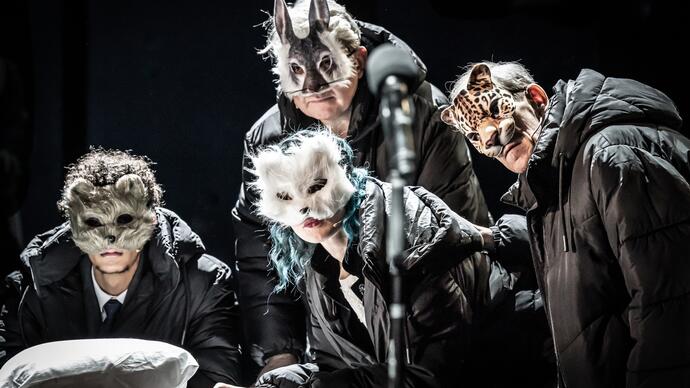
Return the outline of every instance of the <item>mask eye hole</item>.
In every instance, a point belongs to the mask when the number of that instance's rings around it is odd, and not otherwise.
[[[294,63],[290,63],[290,69],[292,73],[297,75],[301,75],[304,73],[304,69],[298,64],[293,62]]]
[[[330,70],[333,64],[333,61],[331,56],[329,55],[325,55],[321,60],[320,65],[319,63],[320,69],[321,71],[326,72]]]
[[[280,192],[276,194],[276,197],[282,200],[287,201],[291,200],[292,198],[288,193],[284,192]]]
[[[500,118],[500,106],[499,108],[500,99],[493,99],[490,104],[489,109],[491,116],[492,117],[496,119]]]
[[[316,179],[314,183],[308,188],[308,192],[309,194],[313,194],[321,190],[327,183],[327,179],[320,178],[322,179]]]
[[[133,221],[133,217],[131,215],[127,214],[121,214],[121,215],[117,217],[116,221],[118,225],[124,225],[128,224]]]
[[[88,227],[96,228],[104,225],[97,219],[93,217],[90,217],[83,221]]]

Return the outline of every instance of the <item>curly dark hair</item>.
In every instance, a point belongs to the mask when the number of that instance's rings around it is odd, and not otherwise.
[[[63,214],[67,214],[66,192],[70,185],[78,178],[82,178],[97,186],[104,186],[114,184],[121,177],[128,174],[138,175],[146,186],[150,207],[160,206],[162,202],[163,188],[156,182],[155,173],[152,167],[155,163],[145,156],[132,155],[129,150],[125,151],[99,148],[91,148],[90,152],[79,158],[77,162],[67,167],[67,172],[60,201],[58,203],[58,208]]]

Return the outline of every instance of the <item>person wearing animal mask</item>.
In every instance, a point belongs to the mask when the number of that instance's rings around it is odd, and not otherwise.
[[[163,192],[156,179],[148,159],[120,151],[95,149],[82,157],[69,168],[58,207],[67,219],[65,223],[35,237],[20,256],[30,274],[19,306],[4,313],[5,331],[1,364],[23,348],[51,341],[111,337],[127,337],[163,341],[187,349],[199,362],[199,370],[189,383],[189,387],[211,387],[217,382],[237,383],[239,379],[238,323],[234,292],[230,287],[230,268],[207,253],[201,240],[182,219],[173,212],[160,206]]]
[[[297,361],[304,351],[303,309],[289,292],[273,293],[275,273],[267,273],[266,268],[268,246],[265,232],[266,225],[253,209],[259,197],[249,184],[254,180],[250,157],[260,146],[276,143],[298,129],[321,125],[348,141],[356,152],[354,162],[357,166],[368,165],[374,176],[386,179],[389,171],[384,135],[378,119],[378,99],[369,92],[363,77],[368,52],[383,43],[392,43],[409,51],[420,69],[412,97],[416,115],[412,127],[414,147],[417,157],[415,184],[426,188],[440,197],[455,211],[467,219],[478,224],[489,226],[489,213],[469,156],[468,149],[462,136],[452,133],[440,119],[437,106],[447,101],[440,91],[424,80],[426,67],[405,43],[381,27],[355,20],[344,7],[333,1],[317,0],[302,0],[289,7],[281,0],[276,0],[273,17],[267,23],[268,41],[261,53],[272,59],[278,94],[277,103],[260,118],[246,135],[243,165],[243,183],[233,212],[240,301],[249,355],[258,364],[269,368]]]
[[[527,69],[518,63],[479,62],[473,65],[457,80],[451,94],[454,103],[443,112],[443,120],[463,132],[480,152],[501,162],[505,167],[519,175],[516,183],[503,198],[506,202],[525,209],[535,269],[543,292],[554,339],[555,352],[563,387],[686,387],[690,378],[690,263],[687,252],[690,230],[690,140],[679,133],[682,121],[672,101],[660,91],[633,80],[606,77],[592,70],[582,70],[576,79],[556,83],[551,97],[535,82]]]
[[[354,154],[347,142],[328,131],[305,130],[296,133],[252,157],[253,172],[257,178],[252,184],[260,196],[256,212],[268,221],[271,243],[270,260],[278,275],[277,292],[296,284],[309,313],[308,335],[310,347],[309,364],[298,364],[275,369],[259,376],[257,387],[383,387],[387,380],[387,356],[390,342],[389,291],[390,280],[385,251],[386,239],[386,219],[390,210],[391,186],[369,176],[367,171],[354,165]],[[475,226],[452,211],[438,197],[421,187],[409,187],[404,190],[406,245],[403,272],[409,286],[405,294],[407,316],[404,330],[406,362],[404,386],[425,387],[451,387],[462,381],[463,367],[472,324],[490,311],[510,294],[517,277],[479,251],[483,249],[484,238]]]

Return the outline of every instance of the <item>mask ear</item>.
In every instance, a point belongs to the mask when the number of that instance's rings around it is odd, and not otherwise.
[[[276,31],[282,44],[288,44],[296,39],[292,26],[291,21],[288,10],[285,0],[275,0],[274,5],[274,23]]]
[[[67,206],[69,207],[71,211],[84,207],[84,203],[88,201],[92,194],[95,188],[92,183],[82,178],[79,178],[72,182],[66,191]]]
[[[132,174],[128,174],[119,178],[115,184],[115,190],[123,195],[132,197],[142,201],[146,201],[148,197],[147,193],[146,188],[142,180],[138,175]]]
[[[487,65],[483,64],[476,64],[472,69],[467,86],[467,90],[471,90],[478,87],[487,88],[493,88],[493,83],[491,79],[491,73]]]
[[[312,0],[310,6],[309,15],[309,19],[310,31],[325,31],[329,30],[329,24],[330,18],[328,5],[326,0]]]
[[[456,123],[455,117],[454,115],[453,106],[449,106],[445,108],[444,108],[441,113],[441,120],[447,125],[453,127],[455,127]]]
[[[253,184],[260,186],[266,186],[267,181],[271,179],[272,173],[274,171],[278,171],[282,162],[282,154],[278,151],[268,149],[263,151],[251,158],[254,166],[253,172],[257,178],[256,182]]]

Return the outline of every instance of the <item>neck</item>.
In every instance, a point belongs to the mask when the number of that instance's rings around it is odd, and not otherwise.
[[[348,242],[347,235],[341,227],[335,234],[326,240],[322,241],[321,244],[322,246],[330,255],[341,263],[344,259],[345,253],[347,249],[347,244]]]
[[[327,127],[332,132],[337,136],[341,138],[346,138],[348,133],[351,115],[351,107],[346,110],[339,116],[331,120],[322,120],[323,125]]]
[[[350,275],[343,267],[343,262],[347,248],[348,240],[347,235],[343,229],[339,228],[337,232],[327,240],[321,242],[322,247],[334,258],[339,262],[340,271],[339,278],[343,279]]]
[[[103,291],[112,296],[116,296],[127,290],[133,278],[139,263],[139,255],[136,260],[126,271],[118,273],[104,273],[94,267],[94,276],[98,285]]]

